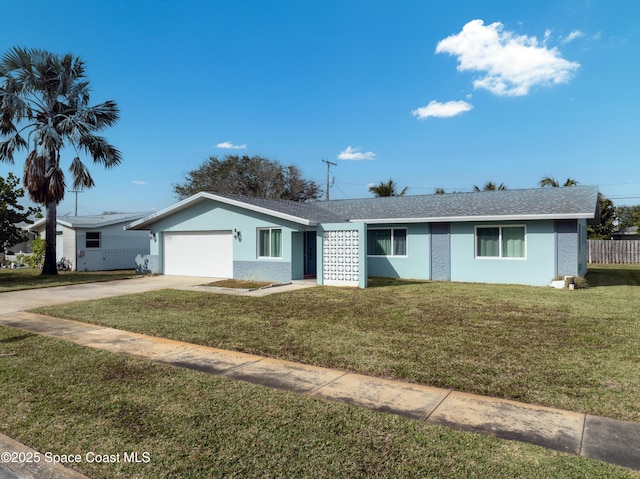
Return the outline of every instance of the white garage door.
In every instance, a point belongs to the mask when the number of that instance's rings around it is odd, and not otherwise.
[[[233,278],[233,240],[231,231],[209,231],[207,232],[173,232],[164,234],[164,274],[169,275],[214,277],[225,278]]]

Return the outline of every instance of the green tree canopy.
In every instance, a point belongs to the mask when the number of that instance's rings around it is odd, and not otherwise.
[[[640,226],[640,205],[635,205],[633,206],[620,206],[616,207],[617,225],[618,229],[623,229],[635,226]]]
[[[398,191],[398,187],[395,182],[391,178],[386,182],[382,182],[378,185],[370,186],[369,188],[369,192],[373,193],[375,197],[380,197],[403,196],[407,193],[408,187],[404,187],[401,191]]]
[[[0,176],[0,246],[3,250],[10,248],[14,245],[24,240],[24,236],[20,228],[15,225],[21,223],[33,223],[29,217],[38,211],[34,208],[26,208],[18,202],[20,198],[24,197],[24,190],[19,187],[19,179],[9,172],[6,179]]]
[[[46,251],[42,274],[56,275],[56,230],[57,205],[64,197],[66,184],[61,153],[66,147],[75,152],[75,156],[68,162],[68,170],[71,175],[74,189],[94,187],[94,182],[87,167],[80,159],[81,154],[89,157],[96,163],[108,168],[118,165],[121,161],[121,154],[117,149],[96,133],[115,124],[119,117],[119,109],[113,100],[90,106],[90,85],[86,78],[84,62],[71,54],[57,55],[44,50],[15,47],[7,52],[0,61],[0,138],[0,161],[14,163],[15,152],[26,149],[26,158],[24,164],[23,184],[33,201],[46,207]]]
[[[616,210],[612,201],[600,193],[598,193],[598,203],[600,214],[600,222],[596,225],[589,225],[587,229],[588,231],[588,239],[611,239],[611,234],[615,227],[616,215]]]
[[[212,156],[196,169],[188,172],[183,183],[173,185],[174,191],[178,198],[183,199],[202,191],[242,195],[255,197],[303,201],[319,198],[321,191],[320,187],[313,181],[303,178],[301,171],[295,165],[283,166],[275,161],[258,156],[247,156],[227,155],[222,159]]]

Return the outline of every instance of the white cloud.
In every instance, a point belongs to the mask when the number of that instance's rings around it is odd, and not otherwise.
[[[498,22],[485,26],[482,20],[474,20],[465,24],[461,32],[441,40],[436,47],[436,53],[448,53],[458,57],[458,71],[481,71],[484,75],[474,81],[474,87],[486,89],[496,95],[505,96],[518,96],[528,94],[533,87],[564,83],[568,82],[580,64],[563,59],[558,49],[539,45],[537,38],[505,31],[502,24]]]
[[[370,151],[368,152],[360,152],[361,148],[353,148],[349,146],[338,155],[338,159],[345,160],[373,160],[376,155],[375,153]]]
[[[148,184],[144,181],[138,180],[134,180],[133,179],[132,184],[137,185],[145,185]]]
[[[230,142],[223,142],[219,143],[215,146],[218,148],[227,149],[246,149],[246,144],[239,145],[235,145]]]
[[[579,30],[574,30],[576,31],[573,31],[566,37],[561,40],[561,43],[565,44],[582,37],[584,37],[584,33],[583,32]]]
[[[418,108],[410,113],[421,120],[429,117],[446,118],[455,116],[471,110],[473,105],[464,101],[450,101],[443,103],[432,100],[427,106]]]

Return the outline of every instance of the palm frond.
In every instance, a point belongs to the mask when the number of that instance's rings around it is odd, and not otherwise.
[[[64,197],[66,186],[64,174],[60,168],[52,168],[47,173],[46,177],[47,183],[46,181],[47,202],[52,201],[59,203]]]
[[[88,135],[81,138],[79,142],[79,147],[91,155],[94,162],[103,164],[106,167],[112,167],[121,163],[121,154],[118,149],[108,143],[105,138],[94,135]]]
[[[88,103],[90,99],[90,85],[88,81],[76,81],[69,89],[67,96],[71,107],[78,109],[85,107]]]
[[[95,184],[92,178],[88,169],[81,161],[79,157],[76,157],[72,162],[69,171],[72,173],[74,181],[73,185],[75,189],[79,189],[92,188]]]
[[[548,176],[546,176],[540,180],[540,186],[543,187],[559,187],[559,184],[555,178]]]
[[[64,146],[62,137],[53,125],[48,123],[41,125],[35,129],[33,137],[39,147],[46,151],[58,151]]]
[[[38,154],[36,150],[32,150],[28,155],[25,161],[24,167],[23,182],[25,189],[27,189],[32,200],[38,203],[43,203],[40,200],[40,193],[42,190],[45,183],[46,165],[46,158],[43,156]]]
[[[45,156],[39,155],[34,151],[32,151],[25,162],[25,168],[23,178],[23,182],[24,186],[27,190],[32,201],[42,204],[46,204],[51,201],[60,202],[64,197],[66,185],[64,175],[61,169],[55,166],[47,168],[47,160]]]
[[[0,110],[2,113],[3,117],[18,119],[28,118],[30,116],[31,106],[22,96],[24,90],[23,85],[18,82],[12,77],[5,77],[2,86],[0,86]]]
[[[105,102],[86,109],[81,112],[78,112],[79,115],[86,116],[87,119],[91,119],[91,123],[94,127],[94,131],[98,131],[106,127],[113,126],[120,118],[120,112],[118,107],[115,102],[109,100]]]
[[[0,142],[0,161],[12,163],[15,161],[13,156],[15,151],[22,148],[27,148],[28,146],[27,142],[17,133],[13,134],[15,135],[10,136],[7,140]]]

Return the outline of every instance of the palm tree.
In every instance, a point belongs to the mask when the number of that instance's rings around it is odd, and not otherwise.
[[[88,169],[81,161],[79,155],[83,153],[89,156],[93,161],[108,168],[120,164],[121,154],[117,149],[95,133],[115,124],[119,117],[119,110],[115,102],[109,101],[89,107],[90,90],[82,60],[69,54],[59,56],[43,50],[14,47],[5,54],[0,61],[0,137],[5,138],[0,143],[0,161],[14,163],[14,152],[23,149],[28,151],[24,165],[23,183],[33,201],[46,207],[46,250],[42,275],[56,275],[56,230],[57,206],[64,197],[65,189],[65,178],[62,166],[61,150],[67,147],[73,148],[76,155],[69,164],[74,189],[89,188],[95,185]]]
[[[370,186],[369,191],[376,197],[404,196],[409,187],[403,188],[401,192],[397,192],[397,185],[390,178],[389,181],[385,183],[381,182],[378,186]]]
[[[508,188],[503,182],[498,185],[490,181],[487,181],[481,190],[478,186],[474,185],[474,191],[478,192],[481,191],[492,191],[507,190]]]
[[[547,176],[540,180],[540,187],[559,187],[559,184],[555,178]],[[579,185],[577,181],[569,177],[562,186],[565,187],[574,186]]]

